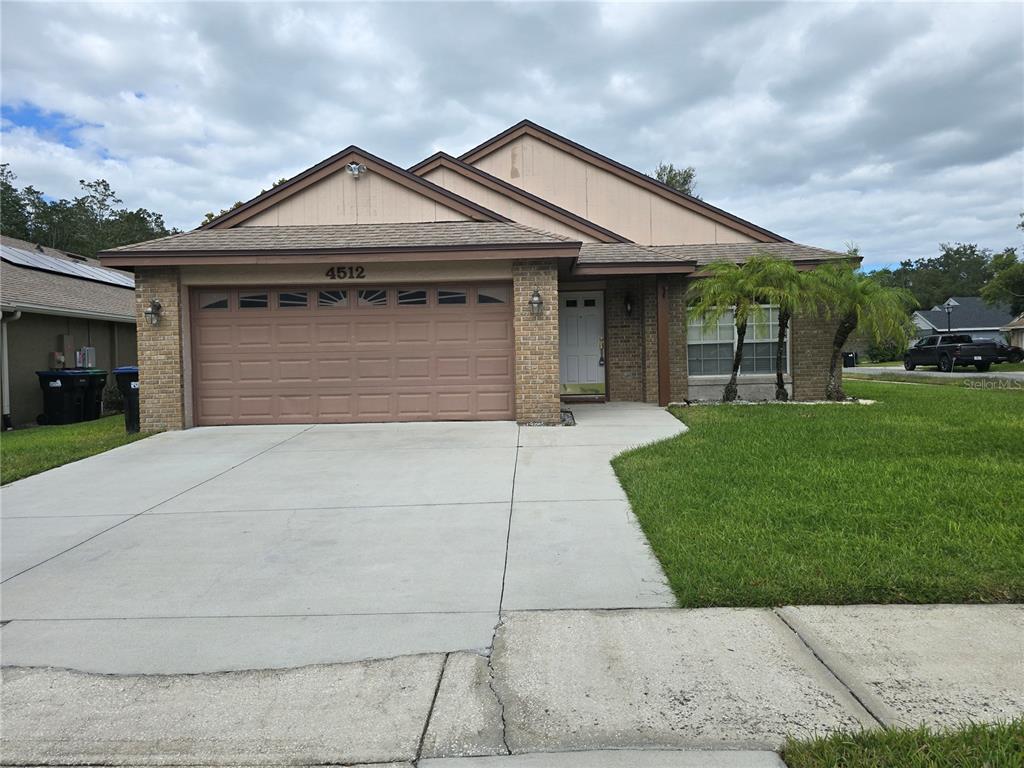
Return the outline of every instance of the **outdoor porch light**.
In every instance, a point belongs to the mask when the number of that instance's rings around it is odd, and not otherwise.
[[[542,311],[543,303],[539,290],[535,289],[529,301],[530,310],[534,317],[539,317]]]
[[[145,309],[143,313],[153,327],[154,326],[158,325],[162,310],[162,305],[160,301],[154,298],[150,302],[148,308]]]
[[[632,314],[633,306],[633,301],[631,295],[627,294],[625,298],[624,305],[625,311],[628,316]]]

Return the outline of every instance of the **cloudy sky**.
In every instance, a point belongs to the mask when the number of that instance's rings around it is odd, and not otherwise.
[[[432,4],[28,4],[2,3],[2,155],[20,178],[56,197],[77,194],[77,179],[107,178],[128,204],[162,212],[170,225],[192,229],[207,210],[218,210],[353,143],[406,167],[440,148],[457,154],[526,117],[638,169],[651,171],[660,160],[697,167],[699,193],[708,201],[800,242],[836,248],[856,241],[872,266],[934,254],[940,241],[972,241],[995,249],[1022,243],[1015,225],[1024,206],[1024,6],[1018,3],[942,5],[922,3]]]

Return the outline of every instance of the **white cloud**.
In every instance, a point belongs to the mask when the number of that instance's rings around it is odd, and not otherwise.
[[[81,125],[75,148],[59,143],[52,132],[5,124],[1,152],[22,180],[57,196],[74,195],[79,178],[107,178],[128,204],[161,211],[173,226],[194,227],[206,211],[227,207],[353,143],[406,166],[441,148],[456,155],[526,116],[644,171],[663,161],[697,167],[699,192],[709,201],[801,242],[837,247],[855,239],[872,264],[932,254],[941,240],[969,240],[994,248],[1020,241],[1016,215],[1024,206],[1024,51],[1020,10],[1011,5],[640,3],[614,4],[194,4],[60,4],[6,4],[2,32],[3,101],[67,116]]]

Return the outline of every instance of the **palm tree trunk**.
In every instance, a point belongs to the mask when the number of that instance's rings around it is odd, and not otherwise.
[[[779,313],[776,361],[776,388],[775,399],[779,401],[787,401],[789,398],[788,393],[785,387],[783,370],[785,359],[785,346],[790,318],[790,313],[786,310],[780,309]]]
[[[841,357],[842,349],[849,337],[857,327],[857,317],[854,312],[842,319],[837,329],[834,339],[830,363],[829,376],[826,391],[826,399],[836,401],[845,400],[846,396],[842,388],[842,378]]]
[[[730,379],[725,388],[723,395],[723,402],[732,402],[738,399],[737,375],[742,361],[744,339],[747,325],[745,321],[736,325],[736,348],[734,356],[732,370]]]

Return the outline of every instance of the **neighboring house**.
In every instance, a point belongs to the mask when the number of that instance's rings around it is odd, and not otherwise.
[[[1001,336],[1002,327],[1012,320],[1012,314],[1007,306],[992,306],[979,297],[951,297],[941,304],[934,307],[930,310],[920,310],[913,313],[911,319],[917,329],[917,335],[921,337],[943,332],[968,333],[986,337]]]
[[[430,420],[516,419],[522,423],[557,424],[563,396],[660,403],[720,397],[731,367],[736,331],[729,316],[709,330],[685,313],[687,288],[714,259],[742,261],[760,250],[791,260],[804,269],[845,255],[800,244],[685,194],[526,120],[457,158],[439,152],[406,171],[353,145],[196,230],[101,253],[104,265],[135,268],[139,310],[160,305],[139,323],[140,386],[143,429],[173,429],[197,425]],[[787,384],[797,400],[824,397],[834,324],[803,314],[794,320],[785,358]],[[773,396],[777,312],[770,308],[748,329],[740,395],[758,399]]]
[[[1000,329],[1006,334],[1011,345],[1019,347],[1024,347],[1024,312],[1009,323]]]
[[[96,349],[96,367],[107,369],[136,362],[134,279],[131,273],[101,267],[98,261],[4,236],[0,240],[0,308],[2,312],[2,394],[4,426],[29,424],[42,412],[42,394],[35,371],[50,369],[52,353],[59,352],[70,356],[65,367],[75,367],[74,350],[88,346]]]

